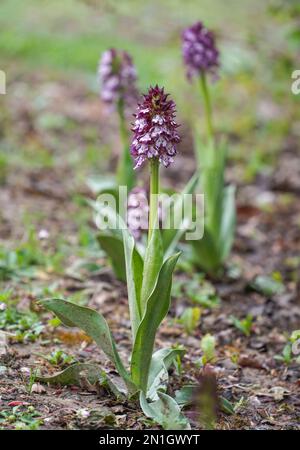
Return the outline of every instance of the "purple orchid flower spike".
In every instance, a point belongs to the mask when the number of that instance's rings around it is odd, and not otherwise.
[[[114,49],[109,49],[103,53],[102,57],[99,63],[98,72],[98,77],[101,88],[101,99],[107,104],[115,107],[121,102],[125,108],[132,108],[138,100],[138,91],[136,86],[137,78],[137,73],[131,57],[127,52]]]
[[[175,101],[168,99],[169,94],[165,94],[164,89],[157,86],[151,87],[146,95],[143,96],[143,102],[138,105],[132,130],[134,132],[134,136],[131,147],[131,154],[135,161],[135,168],[140,167],[146,159],[151,160],[156,159],[166,167],[172,163],[176,154],[176,145],[180,142],[180,138],[177,132],[178,125],[175,121]]]
[[[127,213],[127,222],[129,230],[136,240],[140,240],[142,235],[142,231],[148,230],[148,221],[149,209],[148,198],[147,193],[145,189],[141,187],[136,187],[131,190],[128,196]]]
[[[185,29],[182,34],[182,50],[184,62],[187,68],[187,76],[190,81],[194,76],[198,76],[204,73],[210,73],[216,76],[216,73],[219,66],[219,52],[217,48],[216,49],[214,34],[210,31],[199,21],[192,26]]]

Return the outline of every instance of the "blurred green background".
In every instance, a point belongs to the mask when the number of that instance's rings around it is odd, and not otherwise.
[[[231,142],[230,155],[236,161],[238,177],[250,182],[257,174],[270,171],[276,160],[276,156],[286,143],[288,138],[296,140],[300,135],[298,114],[299,98],[290,94],[291,73],[299,64],[299,7],[295,1],[223,0],[121,0],[50,0],[0,0],[0,41],[1,69],[7,73],[8,93],[1,101],[2,133],[1,148],[10,162],[16,146],[19,160],[24,152],[24,145],[19,149],[18,136],[24,144],[23,134],[18,128],[12,134],[10,121],[18,119],[12,111],[20,106],[17,101],[28,103],[36,107],[35,128],[49,130],[59,128],[63,134],[74,133],[74,128],[78,130],[78,123],[63,113],[40,110],[44,94],[39,87],[47,82],[64,84],[70,92],[74,87],[74,96],[97,96],[98,90],[96,75],[97,65],[101,52],[112,46],[129,50],[138,69],[140,90],[145,90],[149,84],[158,83],[164,85],[177,101],[179,115],[188,128],[196,118],[202,124],[200,95],[197,86],[187,83],[182,63],[180,35],[183,28],[200,19],[215,31],[221,51],[222,64],[219,81],[211,85],[217,127],[220,133],[226,133]],[[82,159],[87,159],[87,173],[101,166],[97,158],[97,146],[102,146],[104,155],[108,157],[112,143],[107,137],[106,129],[97,130],[92,122],[82,130],[81,140],[74,137],[71,145],[66,136],[68,151],[68,164],[78,163],[79,173],[82,168]],[[29,146],[42,147],[29,163],[39,165],[61,164],[62,152],[51,140],[51,145],[30,142]],[[63,138],[56,142],[63,149]],[[78,85],[82,87],[79,94],[75,92]],[[106,119],[113,129],[113,120]],[[61,103],[67,101],[62,94]]]

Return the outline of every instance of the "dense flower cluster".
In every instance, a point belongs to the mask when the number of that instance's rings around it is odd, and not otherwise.
[[[187,68],[187,75],[190,80],[194,75],[198,75],[203,72],[209,72],[215,75],[219,64],[219,53],[216,47],[213,33],[206,29],[201,22],[198,22],[190,27],[185,29],[182,34],[182,46],[183,58]]]
[[[148,222],[149,208],[146,190],[140,187],[136,187],[128,194],[127,211],[127,224],[129,229],[131,233],[137,240],[141,238],[142,231],[148,229]]]
[[[146,159],[156,158],[167,167],[173,162],[176,151],[176,145],[180,140],[177,130],[178,126],[175,121],[175,102],[168,99],[169,94],[165,94],[164,88],[160,88],[156,85],[153,89],[151,86],[147,94],[143,96],[143,102],[138,105],[132,130],[134,132],[134,136],[131,147],[131,154],[135,160],[135,168],[140,167]]]
[[[124,51],[118,51],[115,49],[111,49],[104,52],[100,61],[98,69],[98,76],[101,88],[101,97],[103,101],[110,105],[116,105],[119,101],[123,102],[125,107],[132,107],[137,101],[138,97],[138,93],[136,85],[137,75],[136,70],[133,64],[132,59],[128,53]]]

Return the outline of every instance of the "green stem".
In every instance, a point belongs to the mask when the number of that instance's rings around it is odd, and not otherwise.
[[[119,123],[120,135],[122,147],[122,153],[120,157],[118,162],[117,173],[117,180],[119,185],[124,185],[128,187],[128,190],[131,190],[134,184],[134,176],[132,168],[132,163],[130,155],[129,146],[129,134],[126,122],[124,110],[124,105],[122,101],[119,101],[118,106]]]
[[[212,110],[209,92],[207,84],[206,76],[204,72],[202,72],[200,78],[200,84],[204,100],[204,105],[206,121],[207,132],[209,140],[213,143],[214,141],[214,129],[212,119]]]
[[[128,140],[129,134],[126,125],[124,109],[124,105],[122,101],[119,101],[118,104],[119,123],[120,129],[120,134],[122,143],[124,146],[128,144]]]
[[[157,224],[158,216],[158,205],[159,183],[159,161],[156,157],[150,160],[150,201],[149,218],[148,241],[149,242],[154,228]]]

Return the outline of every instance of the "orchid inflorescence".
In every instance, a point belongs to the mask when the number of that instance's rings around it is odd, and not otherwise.
[[[139,97],[137,85],[137,71],[130,56],[126,51],[122,51],[112,48],[103,53],[98,66],[98,79],[100,87],[100,95],[103,102],[111,109],[117,111],[119,118],[120,139],[121,139],[123,150],[119,158],[116,173],[116,179],[112,186],[115,192],[118,185],[126,185],[131,189],[135,183],[135,178],[129,152],[130,141],[127,120],[128,115],[132,114],[134,108]]]
[[[164,93],[164,88],[159,88],[156,84],[155,88],[151,87],[146,95],[143,96],[143,102],[138,105],[137,112],[134,114],[135,120],[132,130],[134,133],[134,138],[131,147],[131,153],[136,163],[135,168],[140,167],[146,159],[157,158],[167,168],[173,161],[176,154],[176,145],[180,140],[177,130],[178,126],[175,121],[175,101],[167,99],[169,95]]]
[[[219,66],[219,52],[215,44],[214,34],[206,28],[201,22],[197,22],[192,26],[185,29],[182,34],[182,49],[184,61],[187,68],[187,75],[190,80],[195,76],[201,73],[212,73],[214,76]]]
[[[98,77],[101,89],[101,97],[104,102],[112,106],[117,107],[118,103],[122,103],[127,108],[132,108],[136,103],[138,96],[138,91],[136,86],[137,78],[137,72],[130,55],[125,51],[119,51],[113,48],[104,52],[99,63],[98,70]]]
[[[141,187],[136,187],[130,191],[128,195],[127,206],[127,224],[130,231],[136,240],[138,240],[141,238],[142,230],[148,229],[148,221],[149,209],[147,193],[145,189]]]

